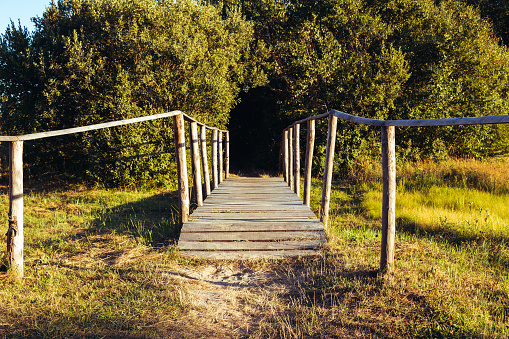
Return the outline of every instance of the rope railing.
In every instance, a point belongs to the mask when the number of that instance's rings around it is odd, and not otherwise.
[[[380,264],[380,271],[390,271],[394,265],[395,230],[396,224],[396,172],[395,127],[455,126],[462,125],[477,125],[509,123],[509,115],[438,119],[394,120],[381,120],[365,118],[352,115],[335,110],[331,110],[327,113],[313,116],[294,122],[283,131],[282,138],[282,149],[283,175],[284,179],[296,194],[300,196],[300,125],[307,122],[307,137],[304,176],[304,184],[303,203],[310,207],[311,173],[315,136],[315,120],[324,118],[328,118],[328,129],[320,211],[320,219],[327,228],[329,210],[333,168],[337,123],[338,119],[360,124],[381,127],[382,162],[383,176],[382,228]]]
[[[229,178],[229,131],[208,126],[179,111],[173,111],[164,113],[73,128],[15,136],[0,136],[0,142],[9,142],[9,224],[7,234],[7,252],[10,269],[13,275],[19,279],[23,277],[23,149],[23,142],[29,140],[36,140],[44,138],[60,136],[126,125],[159,119],[173,117],[178,183],[179,209],[179,223],[188,221],[190,209],[189,179],[187,165],[185,126],[185,122],[189,122],[189,134],[194,194],[198,206],[202,206],[204,198],[223,181],[223,177]],[[211,130],[212,183],[210,182],[208,165],[206,129]],[[205,185],[205,190],[202,185],[202,172]],[[198,126],[200,126],[200,137],[198,137]],[[223,133],[225,141],[223,145]]]

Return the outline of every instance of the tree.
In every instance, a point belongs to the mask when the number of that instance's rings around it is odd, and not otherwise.
[[[227,125],[230,111],[236,104],[239,91],[264,82],[264,74],[256,69],[256,62],[250,53],[258,53],[252,45],[252,25],[243,19],[239,12],[231,12],[224,19],[215,7],[191,1],[141,0],[61,0],[49,6],[41,18],[35,18],[36,29],[32,35],[22,28],[12,25],[0,39],[0,70],[2,105],[2,130],[4,134],[18,134],[84,125],[134,117],[178,109],[208,124],[223,128]],[[75,173],[85,171],[95,179],[113,184],[130,184],[150,181],[154,179],[164,180],[172,166],[172,134],[169,122],[159,121],[68,137],[63,148],[61,140],[51,141],[45,145],[54,160],[53,167],[67,158],[67,169]],[[38,157],[33,153],[29,159],[37,163],[47,162],[48,154]]]
[[[269,46],[270,54],[266,68],[269,75],[269,87],[278,97],[279,116],[289,121],[335,109],[364,117],[380,119],[404,119],[441,118],[506,114],[508,106],[509,53],[505,47],[499,45],[488,22],[481,18],[477,11],[459,1],[405,0],[382,1],[328,0],[323,1],[297,0],[282,1],[272,0],[238,1],[219,1],[221,8],[242,8],[247,18],[255,22],[255,37]],[[479,157],[503,152],[509,144],[508,134],[499,126],[472,126],[468,127],[433,129],[398,129],[398,146],[403,154],[433,158],[450,155]],[[347,169],[358,155],[378,151],[379,130],[343,123],[339,125],[338,139],[339,165]],[[274,147],[273,157],[277,156],[278,147]]]

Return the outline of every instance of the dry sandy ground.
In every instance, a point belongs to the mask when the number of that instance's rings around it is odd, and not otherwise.
[[[178,286],[184,303],[191,306],[179,319],[151,325],[156,332],[170,338],[244,338],[250,336],[266,314],[267,310],[277,307],[279,297],[294,288],[296,281],[303,278],[297,276],[295,271],[287,272],[278,271],[268,265],[265,269],[263,265],[251,265],[238,261],[207,261],[194,265],[180,265],[175,262],[167,267],[157,267],[157,274],[164,283],[169,285]],[[78,264],[82,267],[93,266],[100,262],[117,267],[124,267],[141,262],[149,262],[161,255],[151,251],[148,247],[139,246],[128,250],[112,251],[97,245],[85,252],[67,259],[68,264]]]
[[[187,300],[193,305],[192,310],[175,325],[179,325],[187,329],[183,337],[218,337],[241,338],[246,336],[250,332],[250,327],[255,326],[260,320],[262,312],[275,296],[288,290],[287,277],[280,276],[272,270],[255,270],[245,266],[241,263],[223,263],[217,262],[194,267],[181,267],[176,272],[167,272],[185,288]],[[190,328],[189,323],[194,325]]]

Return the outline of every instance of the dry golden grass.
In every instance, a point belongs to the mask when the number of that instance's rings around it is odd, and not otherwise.
[[[457,161],[457,165],[424,163],[400,168],[398,216],[395,271],[390,276],[377,273],[380,253],[379,184],[376,174],[363,174],[374,180],[362,183],[336,183],[331,201],[330,227],[327,231],[329,242],[321,256],[291,260],[225,261],[218,262],[182,258],[170,240],[178,238],[171,192],[92,189],[29,193],[26,198],[26,276],[22,283],[11,281],[6,274],[0,274],[0,337],[149,338],[410,338],[501,338],[509,336],[509,250],[504,213],[507,192],[500,188],[508,181],[506,177],[484,178],[484,182],[496,181],[496,188],[489,190],[485,184],[475,187],[465,177],[480,177],[501,164],[475,163],[472,170],[466,168],[468,162]],[[317,212],[321,183],[313,182],[312,207]],[[485,222],[486,211],[476,211],[478,201],[490,204],[490,216]],[[471,216],[479,215],[479,223],[468,226],[463,220]],[[500,228],[489,231],[489,225],[494,225],[496,214]],[[431,211],[439,211],[437,225]],[[446,173],[462,173],[466,176],[452,177]],[[5,254],[5,243],[0,242],[0,252]],[[3,193],[0,202],[7,202]]]

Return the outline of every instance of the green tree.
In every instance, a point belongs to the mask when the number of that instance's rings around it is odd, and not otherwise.
[[[230,11],[225,18],[215,7],[191,1],[141,0],[61,0],[50,5],[41,18],[35,18],[36,30],[30,35],[23,28],[12,25],[0,39],[0,70],[2,105],[2,130],[4,134],[18,134],[84,125],[134,117],[178,109],[208,124],[224,128],[228,123],[230,110],[235,106],[240,91],[265,82],[264,74],[257,67],[256,56],[262,48],[252,43],[253,28],[238,11]],[[39,157],[34,154],[30,158],[36,163],[47,163],[49,159],[67,160],[67,169],[79,173],[84,169],[95,179],[112,184],[137,184],[152,181],[164,181],[172,167],[173,142],[170,123],[165,120],[67,137],[63,145],[61,140],[50,141],[44,144],[49,153]],[[19,79],[18,72],[29,72]]]
[[[509,3],[505,0],[463,0],[466,4],[470,5],[479,10],[479,13],[484,17],[488,18],[491,22],[493,24],[493,28],[495,32],[501,39],[503,43],[507,46],[509,43]]]
[[[505,47],[499,45],[490,25],[476,10],[459,1],[405,0],[380,1],[332,0],[319,1],[301,0],[257,0],[253,1],[231,0],[217,3],[222,8],[242,8],[247,18],[255,23],[255,37],[270,47],[270,55],[266,68],[269,75],[269,89],[277,95],[280,118],[285,121],[292,121],[302,117],[325,112],[333,108],[352,114],[379,119],[405,119],[438,118],[507,114],[508,98],[509,54]],[[449,128],[418,128],[398,129],[398,145],[403,154],[433,158],[450,155],[478,157],[506,152],[509,139],[506,130],[499,126],[472,126]],[[360,153],[378,152],[379,130],[341,123],[338,134],[339,164],[346,170]],[[274,147],[273,158],[277,155],[278,148]]]

